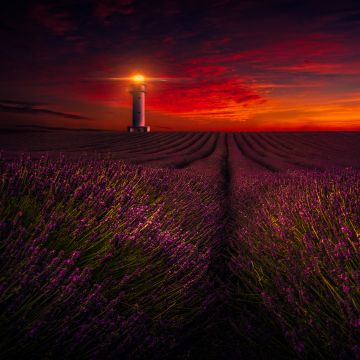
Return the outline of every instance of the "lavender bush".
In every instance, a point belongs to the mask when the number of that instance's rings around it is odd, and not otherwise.
[[[212,300],[211,284],[207,275],[211,249],[214,245],[218,215],[218,189],[204,178],[183,173],[134,167],[120,161],[80,160],[70,162],[62,158],[53,161],[45,157],[36,161],[24,156],[16,161],[1,162],[0,199],[1,204],[0,215],[0,319],[1,323],[0,352],[5,357],[23,356],[30,353],[32,357],[63,358],[117,358],[122,355],[134,358],[147,357],[161,358],[176,345],[176,334],[197,315],[205,310]]]
[[[174,170],[143,168],[112,159],[85,157],[80,160],[42,157],[36,160],[24,156],[0,162],[0,351],[2,358],[76,358],[80,359],[155,358],[196,358],[196,354],[240,358],[264,358],[281,356],[285,358],[360,358],[360,299],[359,236],[360,230],[359,171],[349,169],[324,172],[306,171],[274,173],[254,167],[244,176],[243,157],[229,157],[229,175],[221,172],[226,168],[225,141],[211,162],[211,170],[206,178],[190,170]]]
[[[359,171],[349,169],[340,171],[323,173],[311,172],[297,172],[290,174],[264,176],[260,179],[249,179],[237,187],[238,229],[237,236],[232,242],[231,270],[238,280],[234,298],[240,312],[246,302],[256,302],[265,306],[262,320],[277,323],[297,356],[301,358],[360,358],[360,269],[359,265],[360,251],[359,243],[360,223],[359,186],[360,180]],[[241,332],[252,332],[252,336],[256,338],[256,329],[249,326],[245,328],[240,324],[234,326]],[[268,343],[269,351],[277,344]]]

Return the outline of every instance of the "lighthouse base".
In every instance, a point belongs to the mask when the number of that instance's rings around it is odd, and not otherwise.
[[[150,132],[150,126],[129,126],[128,128],[128,132],[131,133],[146,133]]]

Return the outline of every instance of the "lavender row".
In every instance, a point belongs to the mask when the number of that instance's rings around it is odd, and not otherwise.
[[[268,354],[275,351],[302,358],[360,358],[360,268],[359,264],[360,252],[359,236],[360,232],[360,173],[356,170],[346,169],[338,172],[297,172],[282,174],[248,177],[235,188],[237,203],[237,233],[231,243],[230,268],[236,279],[233,289],[233,300],[240,314],[246,309],[257,308],[262,317],[260,322],[276,334],[259,334],[261,326],[241,316],[234,320],[234,326],[239,333],[256,342],[262,336],[268,343],[260,342]]]
[[[120,161],[66,161],[63,157],[53,161],[45,157],[35,161],[25,155],[17,161],[0,162],[1,177],[0,182],[0,292],[1,324],[0,351],[4,356],[11,357],[30,353],[34,356],[92,358],[111,358],[125,355],[134,358],[146,356],[160,358],[177,345],[177,334],[199,314],[205,311],[213,299],[210,281],[207,272],[210,260],[210,252],[216,243],[217,221],[219,214],[219,190],[204,177],[166,170],[147,169],[128,165]]]

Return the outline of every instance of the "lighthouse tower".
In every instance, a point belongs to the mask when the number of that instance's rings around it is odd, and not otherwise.
[[[128,131],[132,133],[150,132],[150,126],[145,126],[145,100],[146,86],[144,82],[144,77],[141,75],[137,75],[133,77],[133,81],[130,92],[132,94],[133,98],[132,124],[133,125],[128,127]]]

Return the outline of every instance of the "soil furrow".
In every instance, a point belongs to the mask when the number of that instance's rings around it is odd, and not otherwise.
[[[225,144],[220,166],[220,189],[222,201],[221,208],[221,216],[219,220],[220,225],[214,243],[215,245],[212,251],[210,264],[208,270],[208,276],[213,285],[214,293],[214,300],[212,304],[203,315],[185,329],[185,334],[189,333],[181,347],[186,351],[186,359],[239,359],[239,350],[237,347],[240,343],[236,338],[234,333],[230,324],[233,310],[230,307],[231,295],[229,291],[233,276],[229,267],[228,263],[230,248],[230,239],[235,236],[236,230],[236,226],[232,204],[231,181],[232,176],[229,158],[228,134],[225,134]],[[182,350],[176,355],[179,358],[183,358]],[[195,333],[192,329],[198,329]]]

